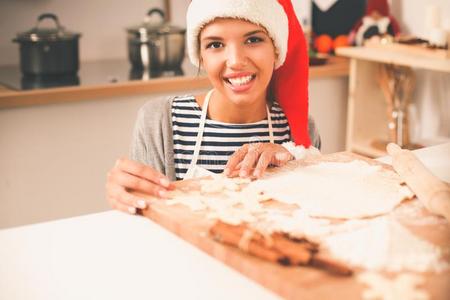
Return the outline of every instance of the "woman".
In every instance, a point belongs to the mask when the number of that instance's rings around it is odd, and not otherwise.
[[[189,57],[194,64],[203,68],[214,88],[205,95],[175,97],[171,99],[150,101],[140,109],[135,128],[130,159],[120,158],[108,175],[106,189],[108,201],[114,208],[134,214],[137,208],[145,208],[147,203],[130,192],[137,191],[163,198],[167,198],[167,190],[173,188],[170,180],[192,178],[199,166],[215,173],[223,173],[228,176],[260,177],[269,165],[282,165],[298,156],[298,150],[291,141],[308,148],[311,144],[320,148],[320,140],[313,123],[308,117],[307,87],[308,83],[308,60],[304,36],[289,0],[192,0],[187,13],[187,44]]]

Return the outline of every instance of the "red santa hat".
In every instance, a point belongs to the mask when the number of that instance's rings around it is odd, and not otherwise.
[[[288,120],[292,138],[297,145],[310,146],[310,140],[308,132],[308,62],[307,46],[303,31],[299,23],[290,0],[192,0],[187,11],[187,46],[189,58],[194,65],[199,66],[199,60],[198,37],[203,27],[217,18],[233,18],[246,20],[264,27],[273,41],[278,55],[275,65],[275,70],[272,77],[271,86],[274,92],[275,98],[282,108]]]

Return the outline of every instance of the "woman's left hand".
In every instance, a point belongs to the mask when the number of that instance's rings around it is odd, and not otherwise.
[[[253,143],[251,144],[245,144],[234,153],[229,159],[224,171],[224,175],[231,177],[239,175],[241,177],[250,177],[252,176],[257,178],[261,177],[269,165],[280,166],[284,165],[290,160],[295,159],[290,152],[282,146],[278,144],[268,143]]]

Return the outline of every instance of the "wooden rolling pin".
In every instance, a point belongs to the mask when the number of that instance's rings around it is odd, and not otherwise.
[[[397,145],[391,142],[387,147],[387,151],[392,157],[392,165],[395,170],[406,183],[409,187],[428,210],[433,213],[445,217],[450,223],[450,186],[432,174],[418,159],[411,151],[402,149]]]

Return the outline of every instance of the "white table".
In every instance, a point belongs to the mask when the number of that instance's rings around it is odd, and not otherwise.
[[[4,230],[0,231],[0,299],[175,299],[277,299],[275,295],[245,277],[175,236],[146,218],[127,215],[116,211],[100,213]]]
[[[131,216],[115,211],[107,212],[14,228],[0,231],[0,299],[169,299],[277,299],[277,296],[250,280],[170,233],[151,221],[141,217]],[[450,143],[416,151],[423,162],[437,175],[446,181],[450,181]]]

